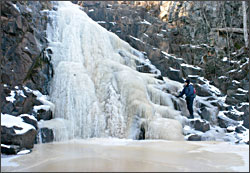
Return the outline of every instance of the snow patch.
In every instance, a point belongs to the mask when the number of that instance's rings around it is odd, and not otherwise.
[[[13,5],[18,12],[20,12],[20,8],[15,4],[13,4]]]
[[[225,79],[229,78],[225,76],[222,76],[218,77],[218,79]]]
[[[107,23],[104,21],[95,21],[98,23]]]
[[[146,44],[144,42],[137,38],[130,35],[129,37],[131,37],[131,38],[144,44]]]
[[[25,133],[31,129],[35,129],[35,127],[29,124],[25,123],[21,117],[17,117],[7,114],[2,114],[1,112],[1,126],[5,126],[9,128],[15,126],[23,128],[20,130],[14,129],[15,133],[18,134],[23,134]]]
[[[144,19],[144,20],[140,22],[141,24],[152,25],[152,24]]]
[[[38,110],[43,110],[47,111],[51,108],[50,107],[49,105],[40,105],[38,106],[34,106],[33,109],[36,113]]]
[[[45,104],[44,105],[36,106],[35,105],[33,109],[37,111],[38,110],[42,109],[47,110],[48,106],[50,110],[53,111],[55,107],[55,105],[51,102],[49,101],[49,97],[47,95],[43,95],[40,91],[36,90],[34,91],[25,86],[23,86],[26,91],[26,92],[31,93],[33,93],[41,103]]]
[[[240,84],[240,82],[236,80],[233,80],[232,83]]]
[[[228,60],[228,58],[227,57],[223,57],[222,61],[224,61],[224,62]]]
[[[1,144],[1,147],[10,148],[10,146],[9,145]]]
[[[27,154],[31,152],[31,150],[24,150],[20,151],[16,154],[18,155],[22,155]]]
[[[26,96],[24,94],[23,90],[16,90],[17,94],[22,96],[22,97],[26,98]]]
[[[175,69],[171,67],[168,68],[172,71],[178,71],[179,73],[180,70]]]
[[[116,22],[108,22],[111,23],[113,26],[116,25]]]
[[[248,93],[248,91],[241,88],[236,89],[241,92]]]
[[[202,69],[199,67],[195,67],[195,66],[183,63],[180,65],[183,66],[195,69],[200,70]]]
[[[21,114],[20,117],[28,117],[30,119],[37,121],[37,120],[33,115],[25,114]]]
[[[15,91],[12,90],[10,94],[10,96],[6,97],[6,100],[13,103],[16,99],[14,98],[15,96]]]

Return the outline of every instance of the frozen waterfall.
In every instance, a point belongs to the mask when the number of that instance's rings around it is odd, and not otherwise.
[[[181,116],[179,111],[175,110],[169,94],[163,92],[159,88],[161,81],[155,78],[157,74],[149,73],[143,73],[136,71],[136,66],[138,62],[147,63],[153,68],[149,61],[146,61],[142,53],[134,49],[127,43],[114,34],[109,32],[91,19],[76,5],[69,2],[55,2],[59,4],[57,11],[50,11],[50,17],[51,21],[48,25],[47,30],[49,46],[53,53],[51,59],[55,73],[51,85],[50,97],[56,108],[53,111],[54,119],[60,122],[58,126],[54,127],[55,137],[57,141],[75,138],[106,137],[110,137],[138,139],[142,128],[144,128],[146,139],[159,139],[184,140],[182,132]],[[160,73],[158,69],[154,69],[156,73]]]

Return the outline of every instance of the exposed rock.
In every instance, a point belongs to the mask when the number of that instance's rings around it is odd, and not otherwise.
[[[205,97],[212,96],[211,92],[205,88],[201,85],[197,84],[194,84],[194,86],[196,90],[197,95]]]
[[[0,65],[1,67],[0,78],[1,88],[3,83],[8,85],[1,90],[1,107],[2,113],[17,116],[24,114],[33,114],[33,105],[41,105],[42,103],[37,100],[34,94],[26,92],[22,86],[26,86],[33,90],[38,90],[43,94],[48,94],[48,83],[52,76],[52,66],[50,63],[49,54],[46,56],[45,48],[47,47],[46,32],[47,22],[47,13],[42,10],[46,9],[51,10],[52,6],[51,2],[40,2],[30,1],[26,2],[22,1],[17,1],[9,2],[5,1],[1,3],[1,18],[3,31],[1,44],[2,54]],[[16,145],[21,148],[32,148],[37,131],[32,129],[21,135],[17,135],[14,130],[21,127],[16,127],[8,128],[4,126],[1,126],[1,143],[6,144]],[[27,116],[23,116],[24,123],[25,122],[32,125],[37,129],[37,122]],[[11,90],[15,90],[15,101],[12,103],[6,100],[6,97],[9,96]],[[17,151],[15,147],[5,152],[16,154]],[[17,85],[21,91],[22,90],[25,96],[20,95],[15,88]]]
[[[42,143],[48,143],[53,141],[54,137],[53,130],[51,129],[45,128],[41,128],[40,130],[42,141]]]
[[[211,116],[210,112],[207,107],[205,107],[201,109],[201,117],[206,120],[209,121],[211,120]]]
[[[41,39],[46,37],[46,33],[44,31],[46,28],[46,23],[47,21],[45,12],[44,14],[39,12],[47,8],[51,9],[50,2],[29,2],[25,3],[17,2],[3,2],[1,5],[3,10],[1,14],[1,18],[5,19],[2,24],[3,31],[2,40],[2,51],[3,57],[1,63],[1,67],[2,71],[1,76],[1,83],[7,84],[13,87],[17,85],[22,85],[30,83],[32,85],[32,89],[39,89],[42,93],[47,94],[47,89],[46,82],[48,82],[50,74],[46,71],[42,70],[51,67],[48,61],[43,60],[42,56],[43,50],[47,45],[46,39]],[[31,78],[41,71],[33,71],[37,68],[41,68],[43,75],[39,74],[42,78],[38,79],[43,81],[39,82]],[[43,79],[44,76],[47,76],[46,79]]]
[[[16,145],[7,145],[5,146],[1,145],[1,153],[8,155],[11,155],[16,154],[21,150],[20,146]]]
[[[241,121],[242,120],[242,116],[237,114],[233,112],[227,111],[229,112],[225,112],[224,114],[231,119],[238,121]]]
[[[40,111],[39,109],[36,115],[37,117],[38,122],[40,120],[48,120],[52,119],[52,111],[51,110],[47,111],[46,111],[42,109]]]
[[[240,133],[242,133],[247,130],[245,128],[241,126],[237,126],[235,129],[235,132]]]
[[[6,103],[4,107],[2,107],[2,113],[5,114],[11,114],[12,111],[13,113],[14,108],[13,103],[9,102],[7,104]],[[2,103],[3,103],[3,102],[2,101]]]
[[[243,126],[249,129],[249,112],[248,114],[244,114],[243,121]]]
[[[38,128],[38,126],[37,121],[34,120],[29,118],[28,116],[22,116],[22,118],[25,123],[33,125],[37,130]]]
[[[248,105],[246,104],[240,106],[238,106],[237,109],[238,110],[241,112],[245,112],[244,113],[242,117],[243,122],[243,126],[249,129],[249,103]]]
[[[14,130],[14,126],[13,128],[8,128],[4,126],[1,126],[1,143],[8,145],[17,145],[21,147],[19,148],[25,148],[29,149],[33,148],[34,143],[35,139],[37,133],[36,130],[32,129],[23,134],[15,134]]]
[[[240,124],[240,123],[225,116],[226,117],[220,116],[218,116],[218,121],[217,121],[219,126],[223,128],[226,128],[230,126],[236,126]]]
[[[167,74],[169,78],[169,79],[177,81],[183,83],[184,81],[183,77],[182,79],[181,71],[180,70],[176,70],[172,68],[170,68],[167,72]]]
[[[209,123],[207,123],[203,121],[197,120],[193,120],[195,121],[190,121],[191,125],[193,126],[195,130],[199,130],[200,131],[205,132],[209,130],[210,130],[210,126]]]
[[[188,141],[201,141],[201,136],[200,136],[196,134],[192,135],[188,137]]]

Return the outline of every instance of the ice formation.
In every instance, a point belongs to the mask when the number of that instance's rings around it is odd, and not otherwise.
[[[63,120],[59,127],[54,127],[55,137],[57,141],[75,138],[104,137],[108,136],[122,138],[138,139],[142,126],[145,130],[145,138],[177,140],[184,140],[182,132],[182,125],[180,112],[175,110],[170,95],[157,88],[157,85],[160,81],[154,77],[160,73],[157,69],[153,70],[157,74],[143,73],[136,71],[136,67],[138,63],[149,64],[151,68],[153,65],[145,59],[143,54],[133,48],[127,43],[114,34],[109,32],[91,19],[76,5],[69,2],[58,2],[58,10],[50,12],[51,21],[48,25],[47,30],[49,43],[49,47],[53,51],[52,58],[52,62],[55,72],[51,85],[51,100],[55,105],[53,118]]]

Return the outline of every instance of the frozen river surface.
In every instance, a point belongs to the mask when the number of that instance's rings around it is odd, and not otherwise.
[[[244,171],[249,172],[249,145],[235,145],[223,142],[205,141],[200,142],[180,141],[150,140],[139,141],[124,139],[88,139],[86,140],[73,140],[66,142],[57,142],[45,144],[37,144],[30,154],[15,156],[1,156],[1,170],[4,171],[19,172],[23,171],[28,172],[60,172],[65,171],[78,172],[93,171],[97,172],[106,171],[104,172],[111,171],[160,171],[169,172],[176,171],[180,172],[191,171],[237,171],[235,172]]]

